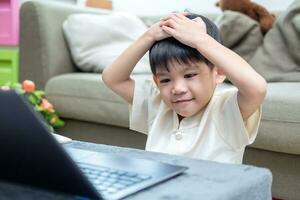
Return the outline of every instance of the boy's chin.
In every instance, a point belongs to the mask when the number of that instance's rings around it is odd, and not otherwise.
[[[181,118],[186,118],[195,116],[201,113],[202,113],[205,108],[206,107],[200,108],[199,107],[197,108],[190,109],[183,111],[182,109],[181,112],[179,110],[175,111],[177,114],[177,115],[183,117]]]
[[[180,120],[181,119],[191,117],[192,117],[198,114],[200,111],[198,112],[184,113],[182,113],[176,112]]]

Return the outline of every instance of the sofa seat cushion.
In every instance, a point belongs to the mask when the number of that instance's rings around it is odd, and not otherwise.
[[[280,152],[294,154],[300,154],[300,105],[299,107],[300,99],[300,82],[279,82],[277,83],[268,83],[268,89],[266,97],[263,106],[262,115],[262,119],[258,135],[255,141],[252,145],[254,147],[267,150]]]
[[[75,119],[85,121],[124,127],[129,128],[129,113],[128,104],[122,99],[105,86],[101,79],[101,75],[92,73],[74,73],[57,76],[49,80],[46,86],[46,94],[52,104],[53,103],[59,115],[65,118]],[[281,83],[268,83],[268,90],[267,95],[263,104],[263,108],[262,119],[258,135],[255,141],[251,146],[256,148],[273,151],[294,154],[300,154],[300,148],[298,144],[300,144],[300,106],[298,105],[300,101],[300,83],[286,82]],[[151,79],[151,75],[136,74],[132,77],[136,80],[143,79]],[[227,84],[223,84],[222,87],[232,87],[232,85]]]
[[[90,73],[72,73],[56,76],[48,81],[45,88],[46,95],[50,102],[54,105],[57,112],[62,118],[66,118],[79,120],[124,127],[129,127],[129,110],[128,105],[122,98],[118,96],[104,85],[100,74]],[[151,75],[142,75],[141,74],[133,76],[134,79],[147,78],[151,79]]]

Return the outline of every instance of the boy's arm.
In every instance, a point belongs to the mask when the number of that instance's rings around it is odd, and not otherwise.
[[[134,68],[137,63],[147,51],[151,46],[152,42],[150,38],[149,39],[145,33],[143,36],[142,36],[124,51],[113,63],[106,67],[102,73],[102,79],[105,84],[112,90],[117,94],[123,98],[130,104],[132,104],[134,88],[134,80],[129,77]]]
[[[144,55],[154,43],[154,42],[164,38],[168,37],[168,34],[163,31],[159,23],[155,24],[130,46],[111,64],[105,68],[102,74],[102,78],[104,83],[117,94],[126,100],[131,105],[133,100],[134,86],[134,80],[129,77],[134,68],[137,63]]]
[[[247,62],[234,52],[219,43],[212,38],[208,37],[202,42],[197,45],[197,49],[209,60],[216,66],[220,68],[231,82],[238,88],[237,100],[242,116],[244,120],[248,119],[257,109],[262,103],[266,93],[267,84],[263,77],[260,76]]]
[[[200,18],[196,18],[196,20],[191,20],[179,13],[177,13],[165,18],[162,24],[165,31],[181,42],[196,49],[211,62],[222,70],[228,78],[238,89],[238,102],[241,113],[244,120],[248,119],[249,116],[254,113],[261,104],[265,96],[267,85],[265,80],[243,59],[238,55],[215,40],[206,33],[206,27],[204,22]]]

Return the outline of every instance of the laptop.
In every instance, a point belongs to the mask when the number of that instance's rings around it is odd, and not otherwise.
[[[56,191],[93,199],[120,199],[183,173],[188,167],[174,165],[142,159],[136,159],[128,157],[123,157],[113,154],[96,152],[71,148],[64,148],[47,130],[41,117],[38,113],[34,111],[32,106],[23,95],[20,95],[13,91],[0,91],[0,156],[1,160],[0,171],[0,181],[9,182],[46,189],[52,191]]]

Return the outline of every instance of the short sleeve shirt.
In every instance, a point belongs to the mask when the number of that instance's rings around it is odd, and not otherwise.
[[[159,90],[151,80],[144,81],[135,83],[133,102],[130,108],[130,129],[138,131],[148,135],[145,150],[185,156],[192,158],[239,164],[242,162],[245,146],[251,144],[254,140],[257,134],[261,116],[261,106],[244,122],[237,101],[237,88],[223,89],[216,89],[209,103],[203,111],[191,117],[183,118],[179,124],[177,114],[164,103],[160,96]]]

